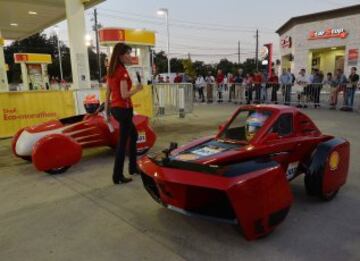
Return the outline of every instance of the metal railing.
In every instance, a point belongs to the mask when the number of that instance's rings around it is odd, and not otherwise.
[[[179,114],[180,117],[184,117],[186,113],[191,113],[193,110],[193,85],[190,83],[180,83],[174,84],[163,83],[159,84],[153,84],[153,101],[154,111],[156,116],[167,115],[174,115]]]
[[[312,107],[316,108],[320,107],[334,109],[351,110],[360,112],[360,91],[358,87],[348,84],[333,86],[328,84],[288,85],[270,84],[253,84],[249,85],[241,84],[224,85],[220,86],[215,84],[207,85],[206,87],[202,87],[202,91],[198,90],[201,88],[195,87],[194,102],[205,102],[209,103],[216,102],[232,102],[236,104],[266,103],[283,104],[301,107]],[[200,92],[204,92],[204,100],[201,96]]]

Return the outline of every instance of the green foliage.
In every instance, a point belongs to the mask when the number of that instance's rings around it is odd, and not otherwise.
[[[217,70],[220,69],[225,73],[230,73],[235,74],[241,67],[244,71],[244,73],[250,73],[255,72],[256,66],[253,59],[247,59],[243,64],[234,63],[226,59],[222,59],[219,63],[215,64],[207,64],[202,61],[195,61],[193,62],[189,59],[184,59],[172,58],[170,62],[171,62],[171,70],[174,74],[174,72],[185,73],[192,78],[200,75],[206,76],[209,71],[215,76]],[[155,53],[154,59],[157,69],[157,73],[167,73],[167,57],[164,51],[159,51],[161,52]],[[261,68],[261,66],[258,67]]]
[[[196,77],[196,72],[195,70],[192,62],[191,59],[185,59],[183,60],[182,61],[182,62],[184,69],[185,74],[191,78],[191,79],[195,79]]]
[[[50,54],[52,57],[52,64],[48,65],[48,71],[49,77],[56,77],[60,79],[59,56],[57,38],[56,34],[48,37],[44,34],[36,34],[21,41],[16,41],[4,48],[5,54],[5,60],[9,67],[8,77],[10,82],[16,83],[20,82],[21,76],[21,70],[20,65],[14,63],[14,53],[37,53]],[[71,81],[72,74],[71,69],[70,50],[64,43],[60,41],[61,57],[64,79]],[[90,69],[90,75],[91,79],[98,79],[98,74],[99,72],[96,52],[94,52],[93,48],[89,47],[88,50]],[[104,60],[106,55],[101,52],[102,77],[105,73]]]

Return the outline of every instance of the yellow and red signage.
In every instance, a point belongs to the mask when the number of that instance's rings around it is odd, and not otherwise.
[[[310,31],[308,39],[311,40],[328,39],[335,38],[344,39],[350,34],[343,29],[342,28],[338,29],[329,28],[323,31]]]
[[[15,53],[14,55],[14,59],[15,63],[22,63],[22,62],[30,64],[50,64],[52,63],[52,59],[51,55],[47,54],[28,53]]]
[[[155,46],[155,33],[150,31],[142,30],[129,29],[115,28],[103,28],[99,30],[99,40],[101,45],[112,45],[118,42],[123,42],[132,45],[136,45]]]

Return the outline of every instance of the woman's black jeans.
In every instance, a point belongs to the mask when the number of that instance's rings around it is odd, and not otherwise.
[[[135,126],[132,121],[133,115],[133,108],[126,108],[112,107],[111,112],[114,117],[119,123],[120,127],[118,143],[116,149],[116,154],[113,172],[113,176],[114,180],[118,180],[123,177],[124,177],[123,172],[124,163],[128,140],[129,140],[129,173],[133,173],[137,172],[136,159],[137,154],[137,150],[136,143],[137,145],[138,134]]]

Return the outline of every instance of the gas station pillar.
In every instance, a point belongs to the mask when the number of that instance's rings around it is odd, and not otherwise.
[[[5,92],[9,91],[8,81],[7,76],[7,67],[5,63],[4,50],[4,40],[1,35],[1,31],[0,33],[0,92]]]
[[[83,4],[84,0],[65,0],[66,13],[68,26],[68,32],[72,71],[74,88],[90,88],[90,75],[88,53],[87,48],[85,44],[85,36],[86,32],[85,25],[84,6]]]

